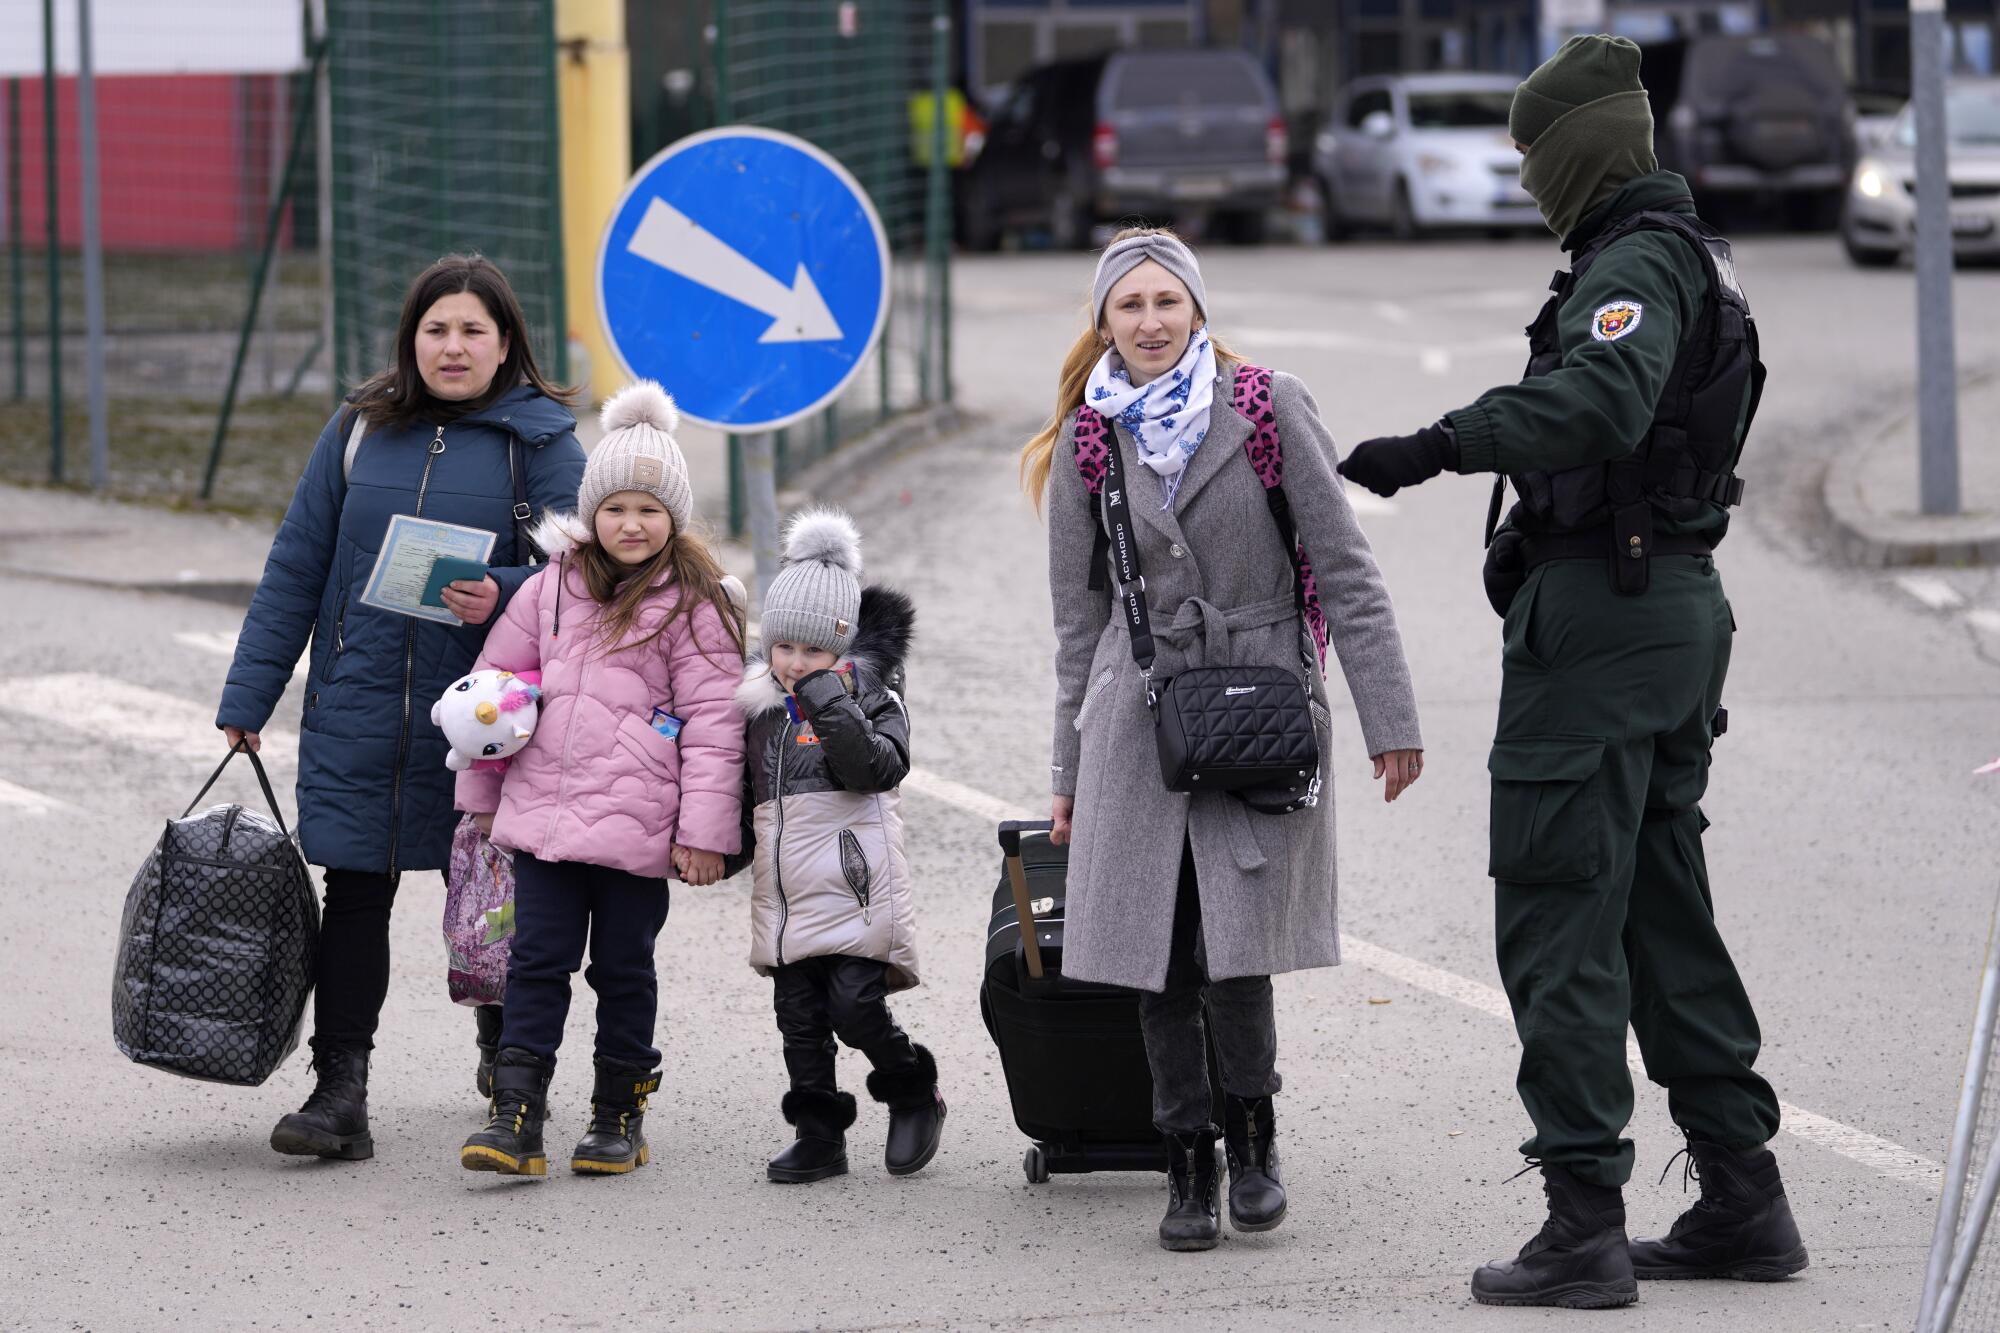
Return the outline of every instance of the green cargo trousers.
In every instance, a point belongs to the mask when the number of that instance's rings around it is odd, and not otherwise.
[[[1498,962],[1523,1048],[1516,1085],[1535,1128],[1522,1153],[1605,1187],[1621,1186],[1632,1174],[1633,1144],[1624,1136],[1634,1101],[1625,1043],[1630,1022],[1649,1078],[1667,1088],[1672,1119],[1688,1135],[1735,1148],[1764,1144],[1778,1130],[1779,1108],[1769,1084],[1752,1070],[1761,1038],[1754,1012],[1715,923],[1701,839],[1713,715],[1721,696],[1735,626],[1713,560],[1704,555],[1654,558],[1649,591],[1634,597],[1614,593],[1603,560],[1555,560],[1533,569],[1506,615],[1502,697],[1491,757],[1490,873],[1495,881]]]

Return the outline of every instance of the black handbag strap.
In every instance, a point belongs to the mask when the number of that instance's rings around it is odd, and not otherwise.
[[[1132,524],[1129,489],[1126,484],[1116,432],[1108,432],[1105,480],[1101,495],[1101,507],[1110,538],[1111,567],[1116,579],[1115,596],[1122,601],[1134,660],[1146,681],[1149,707],[1158,703],[1151,679],[1156,654],[1145,596],[1145,582],[1138,563],[1137,539]]]
[[[1158,696],[1151,679],[1156,653],[1145,595],[1145,582],[1138,563],[1138,545],[1132,522],[1129,489],[1125,482],[1120,446],[1115,431],[1108,431],[1104,483],[1100,499],[1104,525],[1109,534],[1110,562],[1116,583],[1113,594],[1122,602],[1133,657],[1146,681],[1149,708],[1157,706]],[[1265,492],[1268,506],[1288,556],[1297,549],[1296,528],[1283,488],[1273,487]],[[1315,668],[1305,632],[1306,603],[1304,583],[1295,572],[1293,593],[1301,631],[1300,654],[1309,681]]]
[[[281,831],[288,839],[291,835],[277,803],[274,792],[260,759],[255,751],[248,748],[247,743],[241,741],[232,747],[180,816],[184,820],[215,784],[230,761],[239,753],[247,755],[250,760],[270,811]]]

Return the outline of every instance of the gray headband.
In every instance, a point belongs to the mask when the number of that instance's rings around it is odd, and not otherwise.
[[[1150,259],[1160,264],[1186,287],[1203,318],[1207,317],[1205,291],[1198,263],[1192,251],[1178,239],[1161,233],[1148,233],[1127,238],[1108,247],[1100,257],[1093,286],[1093,324],[1101,323],[1106,302],[1113,286],[1145,260]]]

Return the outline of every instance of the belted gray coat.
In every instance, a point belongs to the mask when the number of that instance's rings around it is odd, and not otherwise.
[[[1076,797],[1068,877],[1063,969],[1071,977],[1156,991],[1164,989],[1183,840],[1193,847],[1210,978],[1277,974],[1339,962],[1330,718],[1323,679],[1316,669],[1308,682],[1321,751],[1321,798],[1318,807],[1280,816],[1255,813],[1229,794],[1171,794],[1162,783],[1143,680],[1109,591],[1088,591],[1096,519],[1075,459],[1073,414],[1056,442],[1047,500],[1058,676],[1051,790]],[[1208,434],[1189,463],[1170,511],[1161,478],[1138,463],[1129,434],[1113,431],[1128,485],[1156,650],[1156,677],[1203,665],[1300,666],[1293,570],[1245,447],[1253,425],[1231,407],[1235,364],[1225,363],[1218,374]],[[1273,397],[1287,492],[1370,755],[1422,746],[1411,680],[1388,592],[1334,469],[1337,453],[1311,396],[1295,376],[1274,374]]]

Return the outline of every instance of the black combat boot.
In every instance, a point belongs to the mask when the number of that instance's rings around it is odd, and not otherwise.
[[[795,1141],[766,1165],[769,1180],[782,1183],[806,1183],[847,1173],[844,1133],[856,1121],[857,1103],[852,1094],[795,1088],[784,1096],[780,1106],[786,1121],[798,1129]]]
[[[916,1173],[932,1160],[938,1148],[947,1107],[937,1089],[937,1073],[933,1055],[922,1045],[913,1045],[918,1064],[909,1070],[870,1072],[866,1084],[871,1097],[889,1107],[890,1121],[885,1152],[885,1167],[891,1175],[902,1176]]]
[[[360,1161],[373,1157],[373,1144],[367,1117],[367,1076],[369,1052],[366,1046],[338,1044],[315,1037],[310,1042],[313,1053],[311,1068],[318,1074],[315,1088],[298,1111],[282,1117],[271,1133],[270,1146],[280,1153]]]
[[[543,1140],[547,1090],[553,1067],[524,1050],[508,1047],[498,1052],[487,1126],[470,1136],[461,1150],[461,1165],[468,1170],[540,1177],[548,1172]]]
[[[583,1174],[624,1174],[648,1163],[650,1150],[642,1132],[648,1095],[658,1090],[662,1078],[657,1070],[598,1062],[592,1100],[592,1117],[589,1129],[575,1147],[570,1164],[572,1171]]]
[[[1216,1135],[1212,1127],[1190,1135],[1166,1134],[1165,1141],[1168,1163],[1168,1209],[1159,1226],[1160,1247],[1172,1251],[1203,1251],[1216,1247],[1220,1233],[1217,1211],[1217,1186]]]
[[[491,1098],[493,1089],[493,1073],[502,1033],[504,1009],[499,1003],[475,1006],[476,1040],[479,1057],[475,1075],[475,1087],[481,1098]]]
[[[1687,1142],[1687,1175],[1700,1183],[1700,1199],[1677,1219],[1664,1238],[1631,1241],[1629,1252],[1634,1273],[1641,1279],[1727,1278],[1754,1281],[1780,1281],[1808,1267],[1808,1257],[1782,1185],[1774,1155],[1764,1146],[1739,1151],[1691,1138]]]
[[[1280,1163],[1274,1140],[1274,1112],[1271,1098],[1245,1099],[1229,1096],[1225,1098],[1225,1141],[1230,1180],[1228,1197],[1231,1225],[1242,1232],[1261,1232],[1277,1228],[1286,1216],[1287,1198],[1280,1177]]]
[[[1516,1259],[1493,1261],[1475,1271],[1471,1283],[1472,1296],[1481,1304],[1508,1306],[1555,1306],[1567,1308],[1606,1308],[1627,1305],[1638,1299],[1638,1288],[1628,1254],[1621,1189],[1590,1184],[1555,1165],[1542,1165],[1550,1215],[1539,1233],[1524,1246]]]

